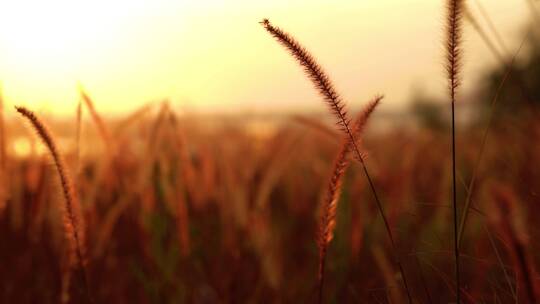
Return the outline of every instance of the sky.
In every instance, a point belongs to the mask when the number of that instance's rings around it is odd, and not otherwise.
[[[81,84],[93,99],[98,110],[105,114],[127,114],[149,101],[158,101],[168,97],[174,105],[189,111],[232,112],[252,112],[317,111],[325,109],[311,84],[287,52],[267,34],[258,22],[265,18],[292,34],[316,57],[334,81],[338,90],[352,107],[359,107],[375,94],[385,94],[384,108],[388,110],[404,108],[414,91],[422,90],[428,94],[441,97],[445,94],[443,35],[445,0],[360,0],[348,1],[288,0],[254,1],[229,0],[173,1],[168,0],[128,1],[102,0],[58,0],[42,1],[18,0],[0,2],[0,80],[6,105],[20,104],[55,115],[73,115],[78,101],[77,85]],[[477,1],[484,6],[509,48],[514,49],[521,39],[524,26],[530,18],[526,0],[469,0],[470,7],[479,20]],[[468,25],[465,29],[464,91],[474,86],[479,75],[497,62],[476,34]]]

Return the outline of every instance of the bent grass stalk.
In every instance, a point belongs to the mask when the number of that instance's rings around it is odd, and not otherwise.
[[[57,146],[50,132],[43,122],[31,111],[23,107],[15,106],[16,110],[30,122],[48,149],[52,157],[59,176],[65,200],[65,208],[67,220],[64,226],[67,240],[70,242],[70,247],[75,256],[82,275],[83,293],[87,300],[91,303],[86,269],[84,260],[83,247],[83,231],[82,222],[77,213],[79,206],[72,180],[68,173],[67,166],[58,151]]]
[[[279,28],[272,25],[268,19],[264,19],[261,23],[268,33],[272,35],[279,43],[283,45],[304,69],[305,73],[312,82],[319,93],[324,99],[331,112],[337,119],[337,123],[340,128],[351,140],[353,151],[357,160],[361,163],[363,170],[383,221],[390,241],[396,263],[399,268],[407,295],[410,304],[412,300],[400,258],[399,257],[392,232],[381,202],[375,189],[375,187],[359,148],[356,143],[355,137],[350,128],[350,119],[348,118],[345,104],[341,97],[335,89],[333,84],[328,76],[310,53],[297,41],[289,34]]]

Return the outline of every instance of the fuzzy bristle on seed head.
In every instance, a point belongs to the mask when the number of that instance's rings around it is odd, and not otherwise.
[[[355,120],[352,126],[352,131],[355,137],[358,142],[357,147],[361,149],[360,154],[361,159],[358,159],[358,161],[362,162],[362,160],[366,158],[367,154],[362,148],[362,139],[361,134],[363,133],[368,121],[368,118],[371,116],[375,109],[380,103],[384,97],[384,95],[377,95],[369,102],[359,114]],[[355,157],[358,158],[357,154]]]
[[[460,84],[461,52],[462,28],[461,20],[464,12],[464,0],[448,0],[447,7],[447,13],[446,36],[447,34],[446,43],[446,68],[452,102],[455,102],[455,97],[457,88]]]
[[[268,19],[263,19],[260,23],[277,41],[285,47],[298,62],[303,67],[304,71],[328,106],[332,114],[336,117],[338,125],[343,131],[348,131],[350,122],[347,116],[347,112],[345,104],[335,88],[328,75],[309,52],[292,36],[278,27],[273,26]]]
[[[70,240],[72,235],[76,244],[72,247],[82,247],[81,238],[82,238],[81,221],[77,213],[79,207],[72,180],[68,173],[67,168],[63,159],[57,150],[57,146],[50,132],[44,123],[31,111],[24,107],[16,106],[16,111],[28,119],[50,152],[58,172],[66,203],[65,207],[66,211],[67,220],[65,224],[67,236]]]

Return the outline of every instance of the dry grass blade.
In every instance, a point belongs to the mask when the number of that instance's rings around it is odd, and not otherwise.
[[[512,65],[512,63],[508,64],[506,58],[509,54],[506,47],[493,23],[478,1],[477,2],[481,11],[484,16],[484,18],[490,27],[491,31],[496,38],[503,51],[502,53],[498,50],[496,46],[488,36],[485,30],[481,26],[477,20],[472,14],[468,7],[464,5],[463,14],[465,18],[479,35],[493,55],[497,60],[505,69],[509,69]],[[516,87],[520,90],[523,98],[530,104],[534,103],[531,91],[524,82],[519,73],[510,79]],[[527,32],[525,37],[529,36],[533,31],[534,27]],[[515,55],[512,61],[514,61]]]
[[[490,30],[494,36],[498,44],[501,48],[503,52],[503,54],[507,54],[510,52],[509,51],[501,36],[496,27],[493,21],[487,12],[482,4],[479,0],[476,0],[475,2],[483,18],[486,22]]]
[[[114,131],[114,136],[119,136],[126,129],[135,122],[140,119],[144,117],[144,115],[145,115],[151,111],[155,104],[152,102],[150,102],[145,104],[136,110],[127,117],[120,122],[119,123],[116,127]]]
[[[467,20],[480,36],[490,50],[496,58],[500,63],[504,64],[504,57],[491,40],[484,29],[481,26],[470,10],[467,6],[464,6],[463,14],[466,20]]]
[[[346,133],[350,140],[356,159],[360,162],[382,219],[393,250],[395,254],[395,260],[398,265],[403,279],[404,287],[407,293],[409,304],[412,300],[404,272],[397,250],[392,232],[382,204],[379,198],[373,182],[356,141],[355,137],[350,127],[350,123],[344,103],[331,82],[329,78],[320,65],[316,62],[315,58],[290,35],[282,30],[272,25],[268,19],[264,19],[261,23],[266,30],[280,43],[289,50],[292,55],[304,69],[305,72],[322,96],[337,120],[338,125],[342,131]]]
[[[535,22],[539,25],[540,25],[540,13],[536,6],[536,5],[534,2],[534,0],[524,0],[526,1],[531,14]]]
[[[325,198],[323,204],[323,211],[320,223],[318,240],[319,252],[319,271],[318,275],[319,283],[319,304],[322,300],[322,296],[324,280],[324,271],[326,255],[328,246],[333,238],[333,234],[336,224],[336,217],[337,207],[341,192],[343,178],[349,163],[348,156],[352,147],[352,143],[349,137],[345,136],[341,145],[335,161]],[[368,119],[382,99],[382,96],[378,96],[368,104],[365,110],[361,112],[356,121],[353,128],[355,136],[360,137],[366,125]]]
[[[84,229],[80,215],[79,204],[74,189],[73,183],[68,173],[67,168],[63,159],[57,150],[57,146],[49,130],[33,112],[23,107],[16,107],[16,110],[22,115],[29,120],[33,127],[48,149],[54,161],[62,187],[65,200],[65,208],[67,221],[64,226],[67,239],[70,243],[70,247],[73,254],[82,273],[82,292],[86,297],[90,303],[90,298],[84,258],[83,241],[84,237],[83,233]]]
[[[158,115],[151,127],[150,134],[148,141],[148,149],[149,153],[152,149],[156,149],[156,145],[161,135],[163,125],[168,114],[170,110],[169,102],[166,100],[164,100],[161,105]]]
[[[339,135],[338,131],[335,130],[316,120],[306,116],[298,115],[294,115],[292,118],[294,121],[305,126],[317,131],[318,132],[327,136],[328,138],[336,140],[336,142],[339,141]]]
[[[452,140],[452,196],[453,206],[454,238],[455,267],[456,287],[456,300],[458,304],[460,303],[460,292],[461,288],[460,275],[460,259],[458,240],[458,213],[457,202],[456,179],[456,155],[455,132],[455,111],[456,95],[457,89],[460,84],[461,48],[461,20],[463,12],[464,0],[448,0],[448,10],[446,30],[447,36],[446,48],[447,50],[447,61],[446,66],[451,102]]]
[[[489,115],[487,125],[482,137],[482,140],[480,146],[480,150],[472,172],[472,176],[468,186],[468,190],[460,221],[458,233],[458,246],[460,246],[462,240],[469,211],[477,177],[478,172],[485,149],[489,133],[494,120],[495,112],[495,107],[499,99],[499,97],[510,75],[513,70],[516,59],[528,38],[529,33],[527,33],[512,58],[512,59],[508,65],[505,73],[490,104]]]
[[[384,279],[389,295],[389,303],[403,303],[402,299],[398,291],[396,286],[396,282],[393,269],[391,264],[384,251],[378,246],[371,248],[371,250],[375,260],[375,262],[380,270]]]
[[[538,276],[534,262],[533,256],[529,249],[530,238],[526,226],[524,214],[513,190],[507,186],[502,184],[493,186],[493,202],[494,206],[490,209],[489,220],[491,225],[496,228],[503,239],[508,245],[507,250],[517,273],[518,280],[516,289],[518,295],[523,299],[527,299],[526,303],[536,303],[540,293],[540,285],[535,281]]]
[[[105,124],[103,120],[95,108],[94,104],[92,100],[89,96],[83,89],[80,85],[79,90],[81,97],[86,105],[92,118],[98,129],[98,131],[106,147],[110,151],[112,145],[110,133]]]

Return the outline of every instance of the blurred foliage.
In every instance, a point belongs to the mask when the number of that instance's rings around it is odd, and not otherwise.
[[[477,115],[475,117],[486,119],[493,110],[497,122],[504,124],[511,120],[517,120],[522,119],[524,115],[532,119],[537,116],[540,108],[540,31],[536,28],[530,28],[525,42],[525,46],[521,51],[517,59],[509,69],[509,65],[514,54],[505,54],[505,64],[497,64],[484,73],[475,89],[474,96]],[[443,106],[445,102],[429,96],[417,90],[411,98],[409,110],[416,122],[422,127],[438,131],[447,129],[448,121],[445,117],[446,111]],[[491,107],[492,102],[497,97],[495,108]]]
[[[495,110],[497,115],[526,113],[533,109],[538,109],[540,106],[540,31],[536,28],[531,28],[524,47],[520,55],[510,70],[510,74],[504,84],[500,89],[496,108]],[[481,90],[479,95],[488,108],[505,77],[508,72],[508,64],[514,54],[507,54],[506,62],[507,66],[501,65],[496,66],[485,75],[481,82]]]
[[[84,203],[90,288],[96,303],[274,303],[313,302],[318,260],[316,235],[320,204],[339,142],[333,134],[307,124],[289,122],[262,136],[249,132],[240,120],[207,133],[185,119],[179,119],[179,130],[164,122],[153,135],[152,121],[141,121],[130,133],[117,135],[118,151],[109,159],[102,153],[82,155],[78,177],[79,193]],[[365,138],[368,159],[390,223],[396,232],[396,238],[414,298],[427,303],[426,290],[438,299],[453,300],[453,288],[448,287],[448,274],[453,272],[451,245],[453,239],[449,201],[451,193],[447,134],[426,129],[404,129]],[[500,234],[500,218],[493,214],[499,207],[492,202],[495,189],[508,189],[504,194],[519,203],[510,206],[510,210],[519,209],[518,215],[504,218],[519,223],[533,265],[540,263],[537,245],[540,234],[535,216],[540,210],[536,202],[540,183],[540,124],[532,119],[515,125],[510,129],[495,129],[486,149],[474,191],[474,210],[470,215],[463,246],[464,258],[463,274],[468,296],[476,302],[496,297],[500,303],[513,302],[496,254],[513,271],[519,271],[513,262],[513,249],[503,245],[497,238],[513,234]],[[59,204],[63,204],[56,177],[47,157],[35,151],[23,158],[11,153],[2,189],[8,194],[7,205],[0,212],[0,303],[59,303],[63,280],[62,271],[64,242]],[[384,303],[391,289],[394,297],[406,298],[395,286],[398,274],[382,223],[360,166],[353,164],[347,174],[339,206],[336,234],[329,248],[325,296],[328,303]],[[462,180],[469,181],[478,154],[480,130],[471,130],[459,137],[458,162]],[[80,302],[73,290],[78,281],[71,279],[71,303]],[[462,203],[467,191],[461,186],[457,195]],[[495,253],[485,229],[495,236]],[[68,149],[68,157],[73,169],[74,153]],[[175,140],[180,134],[183,139],[178,146]]]
[[[416,121],[421,127],[436,131],[441,131],[446,129],[448,125],[446,120],[443,117],[443,109],[440,102],[436,100],[430,98],[420,92],[416,92],[413,96],[411,103],[410,111],[412,112],[413,116]]]

